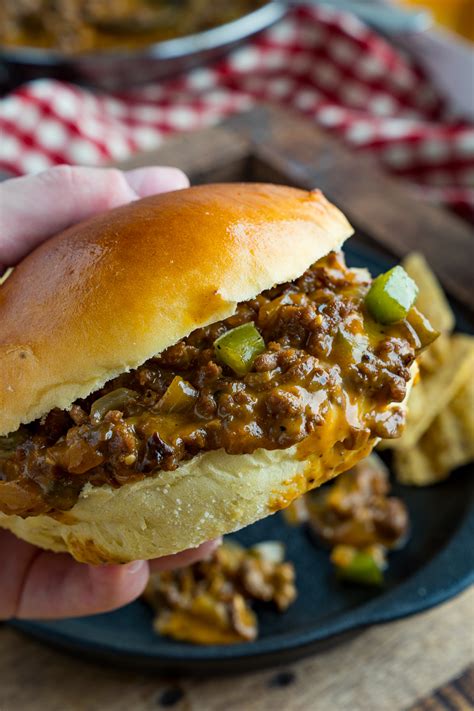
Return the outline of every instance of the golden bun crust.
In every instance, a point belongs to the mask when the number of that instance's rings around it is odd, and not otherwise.
[[[343,451],[337,446],[320,449],[315,442],[314,452],[302,459],[298,446],[283,450],[258,450],[251,454],[231,455],[219,450],[201,454],[183,464],[175,471],[162,471],[151,477],[113,489],[107,486],[95,487],[88,485],[83,489],[79,500],[70,511],[53,515],[42,515],[24,519],[0,514],[0,527],[8,528],[19,537],[42,548],[69,553],[78,561],[92,564],[123,563],[138,559],[149,559],[178,552],[239,529],[284,507],[304,492],[318,486],[350,467],[369,454],[374,444],[372,439],[361,450]]]
[[[344,216],[317,191],[309,192],[282,186],[259,184],[223,184],[201,186],[143,199],[76,225],[41,245],[20,264],[0,288],[0,435],[7,434],[57,407],[63,409],[102,386],[107,381],[142,363],[197,328],[232,315],[237,302],[247,300],[273,285],[295,278],[332,249],[337,249],[353,231]]]

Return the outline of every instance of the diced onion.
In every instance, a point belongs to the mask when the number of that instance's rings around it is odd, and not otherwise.
[[[271,540],[261,542],[253,546],[250,551],[255,553],[264,560],[276,564],[284,562],[285,552],[285,546],[279,541]]]
[[[13,451],[25,441],[27,437],[27,431],[22,427],[16,431],[5,436],[0,437],[0,456],[6,454],[10,455]]]
[[[429,321],[416,307],[412,307],[407,315],[407,320],[416,333],[419,340],[421,348],[425,348],[435,341],[439,335],[439,331],[435,330]]]
[[[173,380],[160,400],[157,409],[163,413],[184,412],[192,408],[194,404],[198,394],[195,388],[188,382],[179,376],[175,376]]]
[[[137,397],[137,393],[131,389],[125,388],[119,388],[110,392],[98,399],[92,404],[90,413],[92,420],[99,421],[104,417],[106,413],[112,410],[120,410],[124,407],[136,401]]]

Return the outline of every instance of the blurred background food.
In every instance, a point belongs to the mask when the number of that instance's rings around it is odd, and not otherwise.
[[[2,0],[0,7],[0,40],[7,45],[53,48],[67,53],[112,48],[134,48],[157,42],[193,34],[230,22],[259,7],[268,4],[268,0],[229,0],[219,3],[213,3],[206,0]],[[313,0],[313,4],[323,4],[354,13],[385,34],[424,30],[429,27],[431,17],[439,24],[468,39],[474,39],[474,10],[472,0],[404,0],[386,3],[373,0]],[[402,9],[409,4],[411,13]],[[430,11],[424,14],[413,10]]]
[[[152,574],[143,597],[156,612],[153,625],[156,632],[174,639],[199,644],[229,644],[255,640],[258,634],[258,620],[251,603],[258,601],[273,604],[281,612],[285,611],[296,598],[295,573],[293,564],[284,560],[285,553],[284,546],[276,541],[266,541],[247,549],[239,545],[231,539],[227,539],[209,558],[182,569]]]
[[[308,523],[317,540],[331,549],[331,559],[341,580],[370,585],[379,585],[383,583],[383,571],[387,564],[387,552],[392,549],[399,548],[407,538],[409,527],[408,511],[402,500],[389,495],[390,489],[389,472],[380,458],[373,454],[339,477],[330,485],[314,491],[305,497],[308,514]]]
[[[58,49],[67,53],[112,48],[133,48],[203,31],[233,20],[263,4],[265,0],[230,0],[214,3],[204,0],[2,0],[0,7],[0,41],[7,45],[15,45]]]

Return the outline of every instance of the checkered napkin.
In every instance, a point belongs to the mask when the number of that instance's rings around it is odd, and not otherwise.
[[[409,181],[421,198],[445,204],[474,218],[474,126],[451,117],[433,86],[411,60],[352,16],[323,7],[296,9],[283,21],[212,65],[195,69],[181,76],[121,93],[100,93],[58,81],[43,79],[22,86],[0,102],[0,167],[18,174],[37,171],[59,163],[99,165],[109,161],[125,159],[135,152],[155,148],[169,135],[213,125],[231,114],[249,109],[260,101],[273,102],[300,111],[359,151],[373,154],[388,171]]]

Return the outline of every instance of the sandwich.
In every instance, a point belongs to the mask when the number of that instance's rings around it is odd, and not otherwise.
[[[414,376],[416,355],[437,335],[414,305],[417,287],[399,266],[373,280],[366,269],[347,268],[340,247],[353,231],[346,217],[319,192],[266,184],[223,184],[200,186],[143,199],[75,225],[42,244],[16,267],[0,288],[0,525],[41,548],[68,552],[79,561],[95,564],[118,563],[172,554],[247,525],[287,506],[297,497],[357,464],[381,438],[399,437],[405,420],[405,400]]]

